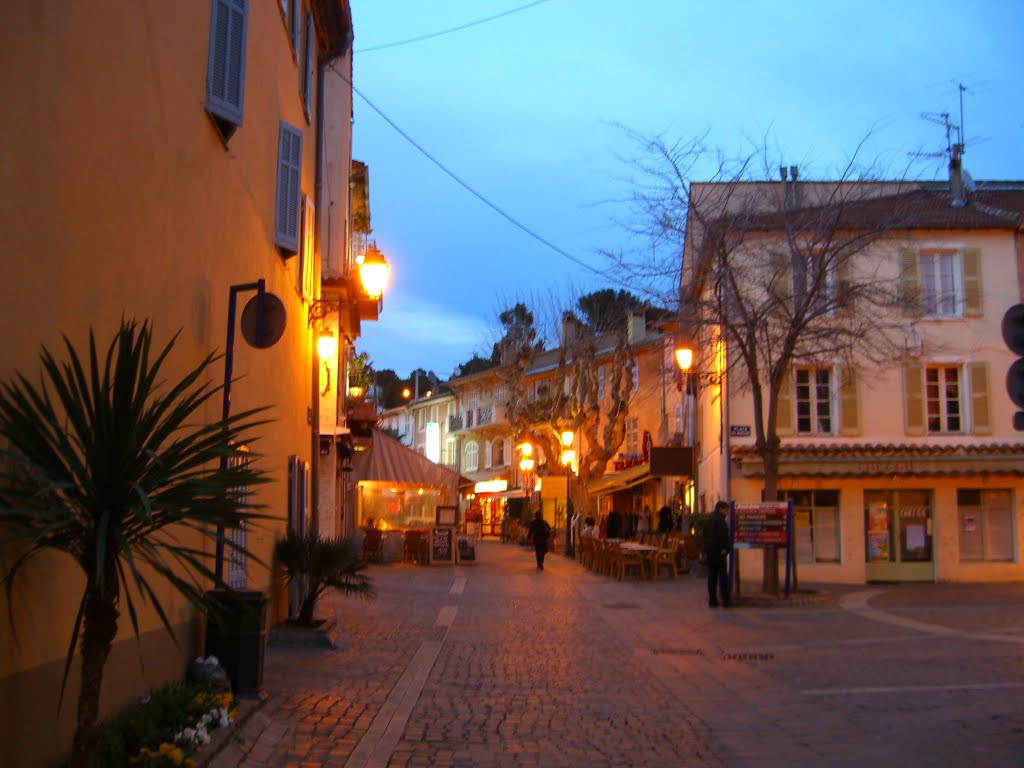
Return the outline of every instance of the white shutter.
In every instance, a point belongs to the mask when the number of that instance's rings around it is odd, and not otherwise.
[[[247,29],[247,0],[213,0],[212,6],[205,106],[225,140],[242,124],[245,74],[245,56]]]
[[[275,244],[287,253],[293,254],[298,251],[299,239],[300,195],[303,135],[301,131],[281,121],[279,133],[278,165],[275,225]]]

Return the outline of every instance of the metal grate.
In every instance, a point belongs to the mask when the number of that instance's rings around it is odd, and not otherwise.
[[[723,653],[721,657],[722,661],[760,661],[773,660],[776,654],[770,652],[764,653]]]

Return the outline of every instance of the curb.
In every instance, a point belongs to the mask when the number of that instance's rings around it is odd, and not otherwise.
[[[228,727],[219,729],[212,734],[210,742],[193,758],[197,768],[208,768],[219,755],[230,745],[236,741],[236,737],[251,718],[263,709],[269,699],[269,695],[261,690],[255,697],[239,698],[236,717]]]

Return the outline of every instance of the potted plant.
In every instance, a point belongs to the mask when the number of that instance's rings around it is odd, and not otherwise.
[[[303,585],[302,603],[294,623],[306,627],[316,627],[315,612],[317,600],[329,588],[337,589],[344,594],[371,597],[375,591],[372,583],[365,571],[367,564],[360,555],[360,551],[352,540],[338,537],[322,537],[314,530],[301,535],[289,529],[286,536],[278,541],[275,548],[275,558],[283,569],[287,584],[297,582]]]
[[[124,320],[103,358],[90,330],[88,356],[84,361],[65,336],[66,359],[60,362],[44,348],[41,355],[43,375],[39,385],[20,374],[0,387],[0,433],[11,445],[0,465],[0,545],[11,545],[19,555],[0,572],[0,581],[10,594],[23,565],[47,549],[68,553],[85,577],[67,656],[61,699],[76,648],[81,652],[81,681],[71,762],[77,768],[91,767],[97,736],[96,724],[105,665],[118,631],[118,621],[124,608],[138,637],[138,595],[153,607],[169,633],[172,629],[160,597],[164,581],[196,606],[205,607],[204,583],[217,582],[212,566],[213,549],[196,546],[195,537],[215,539],[217,528],[233,529],[258,518],[247,489],[266,480],[265,473],[249,461],[220,461],[242,456],[237,446],[250,442],[260,422],[257,409],[240,413],[227,420],[204,425],[200,418],[208,402],[222,390],[203,379],[218,356],[208,355],[180,381],[165,383],[162,369],[177,336],[152,357],[150,324]]]

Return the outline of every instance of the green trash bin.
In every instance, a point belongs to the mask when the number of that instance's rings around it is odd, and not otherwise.
[[[208,617],[206,633],[206,656],[216,656],[232,683],[232,690],[237,695],[255,694],[260,690],[262,683],[265,640],[266,615],[266,597],[261,591],[213,590],[205,593],[218,615]]]

